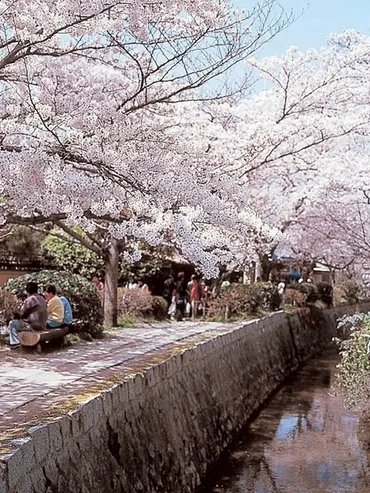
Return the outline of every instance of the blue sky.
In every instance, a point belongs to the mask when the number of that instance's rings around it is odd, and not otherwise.
[[[348,28],[353,28],[370,35],[370,0],[280,0],[280,4],[288,10],[292,9],[298,16],[304,9],[305,11],[302,16],[291,26],[284,32],[280,34],[268,45],[263,50],[259,55],[279,55],[292,45],[296,46],[301,50],[305,50],[311,47],[317,48],[325,44],[326,37],[331,33],[341,31]],[[250,7],[254,2],[254,0],[235,0],[236,6],[246,8]]]

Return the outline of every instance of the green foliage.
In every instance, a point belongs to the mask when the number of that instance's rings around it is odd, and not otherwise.
[[[154,318],[158,320],[165,320],[167,316],[167,311],[168,307],[165,299],[159,296],[152,296],[149,291],[140,289],[133,289],[129,290],[121,288],[118,291],[118,308],[119,316],[123,319],[130,317]]]
[[[321,282],[317,284],[318,297],[318,301],[322,301],[325,305],[329,307],[333,305],[333,288],[331,284],[325,282]]]
[[[153,296],[152,299],[152,313],[153,317],[157,320],[166,320],[167,317],[168,305],[167,301],[162,297],[160,296]]]
[[[273,283],[269,282],[264,282],[262,283],[258,283],[253,285],[259,290],[261,290],[262,299],[262,303],[261,307],[266,310],[270,311],[279,310],[281,303],[281,298],[278,292],[277,285]]]
[[[319,301],[323,302],[326,306],[333,306],[333,287],[328,283],[322,282],[317,284],[311,283],[299,283],[289,286],[289,290],[295,290],[301,293],[304,297],[304,305],[308,305],[317,303]],[[291,300],[296,301],[295,305],[303,306],[303,298],[298,299],[298,297],[294,300],[294,296],[291,292],[290,295]],[[287,297],[285,293],[285,300],[287,303]]]
[[[49,234],[44,240],[42,244],[43,249],[47,257],[51,259],[62,269],[73,273],[77,273],[87,278],[91,279],[93,275],[102,271],[104,264],[103,259],[82,244],[77,242],[62,230],[56,229],[51,232],[58,235]],[[78,234],[83,236],[83,230],[77,229]]]
[[[336,300],[340,296],[345,302],[352,303],[357,303],[359,300],[361,292],[361,288],[355,279],[345,279],[336,285]]]
[[[328,306],[326,303],[319,299],[320,300],[317,300],[314,304],[315,307],[321,310],[323,310],[329,307]]]
[[[14,312],[19,312],[21,303],[19,299],[13,294],[8,291],[1,289],[0,292],[0,324],[5,325],[8,320],[12,318]]]
[[[212,318],[223,316],[227,313],[229,317],[239,317],[242,315],[256,315],[262,310],[272,311],[278,309],[280,305],[280,297],[277,290],[277,285],[270,283],[257,283],[253,284],[232,284],[221,291],[218,297],[210,301],[207,312],[207,315]]]
[[[297,284],[290,286],[290,288],[295,289],[299,290],[298,291],[306,296],[306,302],[307,304],[314,303],[319,299],[319,294],[317,286],[313,283],[297,283]]]
[[[12,229],[12,233],[3,239],[0,244],[0,248],[7,250],[11,254],[15,256],[33,256],[42,255],[42,242],[45,236],[43,233],[35,231],[25,226],[16,226]]]
[[[141,316],[146,317],[151,315],[152,303],[152,296],[149,291],[138,288],[136,289],[119,289],[118,307],[118,311],[119,315],[128,315]]]
[[[307,302],[306,303],[307,298],[306,294],[302,293],[296,289],[287,288],[284,294],[284,303],[287,305],[298,307],[302,307],[306,306]]]
[[[95,253],[63,231],[59,229],[55,229],[44,240],[42,245],[45,255],[56,263],[61,269],[82,275],[90,279],[96,274],[104,277],[104,259]],[[131,277],[147,281],[159,276],[162,277],[163,273],[171,270],[171,263],[168,259],[171,254],[171,250],[161,247],[155,249],[143,245],[143,255],[140,261],[130,265],[121,258],[119,270],[119,274],[120,278],[126,281]],[[83,238],[84,234],[81,228],[76,228],[76,232]]]
[[[310,305],[314,305],[318,307],[323,308],[333,305],[333,287],[328,283],[322,282],[317,284],[311,283],[299,283],[289,286],[284,295],[284,302],[290,305],[300,307]],[[294,291],[299,294],[302,296],[295,295]]]
[[[26,284],[31,281],[37,282],[39,286],[39,290],[43,290],[48,284],[54,284],[59,286],[65,295],[70,300],[73,311],[73,317],[78,321],[74,325],[79,332],[85,332],[90,334],[94,337],[99,337],[102,333],[103,314],[101,298],[90,281],[79,275],[66,272],[42,271],[38,273],[27,274],[15,279],[9,280],[2,288],[21,298],[23,297]]]
[[[121,328],[133,328],[135,325],[136,319],[134,316],[130,315],[122,315],[118,317],[118,327]]]
[[[147,254],[143,254],[141,260],[132,264],[127,263],[122,259],[120,263],[120,275],[125,281],[131,277],[138,280],[145,280],[150,279],[157,276],[164,270],[170,270],[171,264],[167,261]]]
[[[345,326],[349,329],[350,335],[348,339],[341,342],[340,346],[341,362],[338,366],[339,371],[337,379],[337,383],[340,390],[344,395],[346,404],[348,407],[358,406],[368,400],[370,389],[370,314],[357,314],[350,316],[344,317],[339,321],[338,328]]]

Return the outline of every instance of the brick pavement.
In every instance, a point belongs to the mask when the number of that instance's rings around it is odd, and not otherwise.
[[[223,325],[218,323],[171,322],[162,324],[148,325],[143,328],[137,328],[108,333],[106,338],[89,343],[79,343],[63,349],[54,349],[41,354],[21,351],[0,350],[0,443],[7,439],[10,429],[16,430],[32,423],[32,419],[50,410],[52,406],[69,396],[111,376],[115,370],[120,372],[127,371],[140,362],[144,362],[147,355],[159,355],[169,348],[187,343],[207,334],[207,338],[229,331],[234,324]],[[18,435],[14,432],[13,437]]]

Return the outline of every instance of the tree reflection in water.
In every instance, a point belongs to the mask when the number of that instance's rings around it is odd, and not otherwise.
[[[331,395],[330,390],[339,356],[328,351],[319,357],[312,360],[290,378],[249,426],[243,438],[226,463],[219,465],[216,476],[200,489],[199,493],[332,493],[366,493],[370,492],[369,483],[368,462],[369,444],[365,438],[359,440],[357,433],[360,428],[359,420],[355,413],[344,409],[342,398]]]

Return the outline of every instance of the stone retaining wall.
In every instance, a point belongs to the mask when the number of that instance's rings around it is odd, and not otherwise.
[[[163,359],[146,370],[132,375],[56,420],[30,429],[27,437],[12,443],[13,450],[0,459],[0,493],[189,493],[194,491],[210,467],[246,424],[251,415],[292,370],[327,344],[335,334],[335,318],[354,309],[346,306],[339,309],[310,312],[302,309],[299,314],[288,315],[278,312],[259,320],[252,321],[215,338],[210,332],[208,339]],[[362,311],[370,310],[369,303],[360,307]]]

